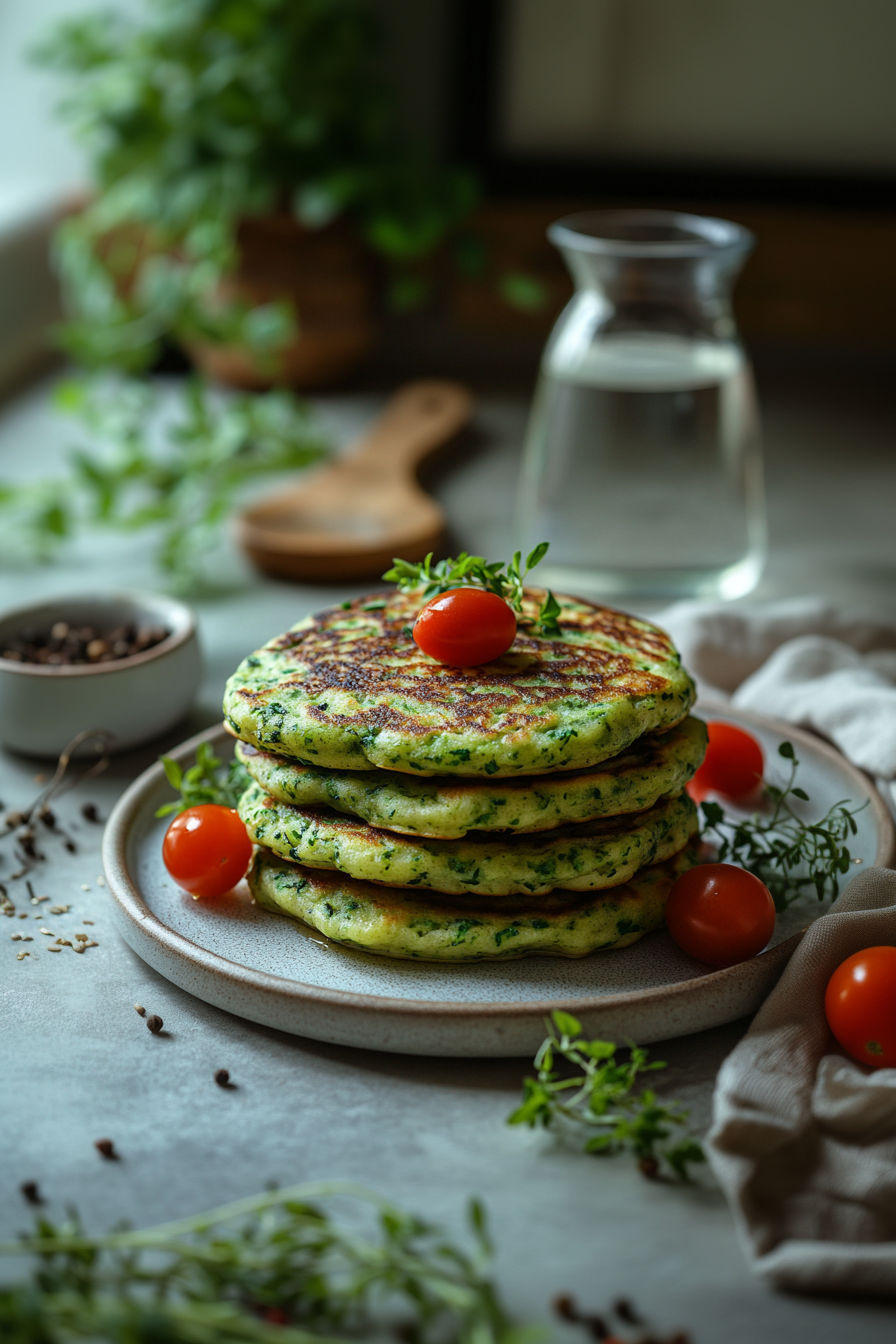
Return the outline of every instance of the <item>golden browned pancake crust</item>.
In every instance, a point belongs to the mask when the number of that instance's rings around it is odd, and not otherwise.
[[[427,775],[506,776],[537,774],[592,765],[622,751],[645,732],[661,730],[684,719],[695,697],[694,687],[668,637],[653,625],[604,607],[561,595],[560,638],[548,639],[521,628],[508,655],[488,665],[468,669],[443,666],[424,655],[413,642],[410,629],[423,601],[422,596],[395,591],[337,606],[311,616],[246,659],[228,683],[224,708],[230,729],[242,740],[306,764],[335,769],[382,769]],[[544,595],[540,590],[528,590],[524,610],[533,617]]]

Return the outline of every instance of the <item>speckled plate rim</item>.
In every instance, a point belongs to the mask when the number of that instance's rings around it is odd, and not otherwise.
[[[206,1001],[254,1021],[315,1039],[401,1053],[483,1056],[528,1055],[541,1039],[544,1019],[554,1008],[567,1007],[589,1028],[620,1039],[632,1035],[643,1044],[719,1025],[755,1010],[774,985],[803,935],[801,931],[750,961],[672,985],[564,1002],[558,998],[507,1002],[412,1000],[316,986],[241,965],[206,949],[165,924],[151,911],[129,871],[126,846],[132,825],[164,774],[159,762],[143,773],[126,791],[110,814],[103,838],[103,862],[120,932],[133,950],[168,979]],[[890,867],[896,862],[896,832],[891,815],[870,779],[826,742],[794,726],[720,704],[701,702],[697,712],[742,722],[806,747],[852,778],[860,795],[868,795],[878,838],[875,866]],[[179,763],[191,758],[201,742],[224,748],[232,740],[220,725],[192,737],[170,753]],[[642,1025],[639,1032],[626,1030],[635,1016]]]

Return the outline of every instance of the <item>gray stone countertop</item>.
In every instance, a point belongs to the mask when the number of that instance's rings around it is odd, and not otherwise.
[[[92,800],[104,818],[124,787],[167,746],[217,719],[223,680],[245,653],[308,612],[359,590],[289,585],[256,578],[229,552],[217,567],[229,586],[226,596],[197,602],[207,673],[194,716],[166,742],[117,758],[103,777],[74,788],[55,808],[79,847],[73,855],[48,834],[34,892],[52,897],[38,908],[11,882],[18,918],[0,920],[3,1018],[1,1236],[24,1230],[31,1220],[17,1189],[23,1180],[38,1180],[53,1215],[75,1202],[90,1229],[101,1230],[124,1218],[144,1226],[257,1192],[266,1184],[343,1177],[368,1183],[412,1210],[460,1231],[467,1196],[478,1193],[487,1204],[498,1249],[495,1273],[519,1318],[549,1320],[552,1296],[571,1291],[592,1311],[626,1294],[665,1332],[686,1328],[695,1344],[840,1344],[843,1339],[892,1340],[895,1314],[886,1306],[774,1296],[750,1278],[727,1207],[709,1179],[688,1190],[642,1180],[628,1159],[593,1160],[540,1134],[505,1127],[528,1062],[399,1057],[316,1043],[243,1022],[180,991],[142,963],[113,931],[99,857],[102,828],[82,818],[81,804]],[[896,613],[893,425],[877,379],[868,385],[794,371],[764,379],[772,544],[770,561],[757,598],[815,593]],[[475,426],[431,480],[449,515],[457,546],[503,555],[526,401],[507,396],[482,398]],[[68,549],[64,565],[8,569],[0,576],[0,609],[35,597],[95,588],[157,587],[147,544],[141,537],[92,538]],[[47,383],[24,392],[0,411],[0,479],[53,472],[73,432],[51,409]],[[738,1023],[654,1048],[668,1063],[661,1090],[690,1106],[698,1129],[708,1122],[713,1078],[747,1023]],[[0,754],[0,799],[7,809],[31,801],[47,764]],[[319,411],[340,441],[347,441],[379,403],[375,395],[322,399]],[[97,944],[82,955],[48,953],[42,926],[57,934],[87,919]],[[164,1019],[165,1034],[153,1038],[132,1006],[137,1001]],[[103,1162],[93,1145],[100,1137],[112,1137],[121,1160]],[[236,1088],[224,1091],[212,1079],[217,1068],[228,1068]],[[553,1322],[553,1339],[582,1339],[581,1331]],[[66,915],[43,914],[56,903],[72,906]],[[32,943],[11,942],[10,933],[26,930]],[[0,878],[12,869],[9,855],[0,859]]]

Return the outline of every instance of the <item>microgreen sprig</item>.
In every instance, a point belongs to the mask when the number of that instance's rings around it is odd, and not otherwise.
[[[668,1144],[674,1128],[685,1124],[689,1115],[677,1102],[662,1103],[651,1088],[633,1092],[640,1074],[665,1068],[664,1061],[648,1062],[648,1051],[632,1044],[627,1061],[617,1060],[617,1045],[608,1041],[583,1039],[581,1023],[568,1012],[554,1011],[547,1025],[548,1035],[534,1058],[538,1077],[524,1079],[524,1102],[508,1117],[507,1124],[527,1124],[530,1128],[557,1125],[569,1131],[592,1131],[583,1151],[602,1156],[629,1150],[637,1159],[642,1174],[654,1178],[665,1168],[679,1180],[689,1180],[689,1165],[706,1161],[698,1139],[688,1135]],[[553,1070],[556,1059],[565,1060],[577,1072],[565,1076]]]
[[[232,808],[236,807],[242,794],[251,782],[249,774],[241,762],[234,758],[227,766],[206,741],[198,746],[195,763],[184,771],[174,759],[164,755],[160,757],[168,781],[180,794],[180,799],[160,807],[154,815],[159,818],[174,813],[179,813],[191,807],[206,804],[216,804]]]
[[[401,591],[415,591],[422,588],[422,596],[426,599],[454,588],[465,586],[481,587],[498,595],[522,618],[524,581],[529,572],[539,564],[549,550],[549,543],[543,541],[530,552],[523,568],[521,551],[516,551],[510,562],[488,562],[485,557],[461,552],[457,558],[447,558],[433,564],[433,552],[429,553],[421,564],[396,558],[391,569],[382,576],[385,581],[396,583]],[[549,589],[533,624],[547,637],[560,637],[561,631],[558,622],[562,607]],[[520,624],[530,624],[524,617]]]
[[[767,815],[756,814],[744,819],[728,816],[718,802],[708,801],[701,804],[705,823],[702,835],[718,842],[718,862],[730,861],[753,873],[769,888],[777,910],[784,910],[807,889],[814,888],[819,900],[839,895],[839,877],[850,871],[851,855],[845,841],[858,833],[855,817],[867,804],[851,809],[845,799],[834,804],[819,822],[808,823],[793,810],[788,799],[810,802],[809,796],[795,781],[800,763],[790,742],[785,740],[778,748],[779,755],[790,764],[789,777],[783,787],[766,783],[764,793],[771,806]]]
[[[513,1325],[487,1275],[491,1249],[483,1208],[474,1201],[468,1209],[473,1251],[452,1244],[439,1230],[363,1188],[338,1180],[271,1192],[181,1221],[141,1231],[118,1231],[102,1236],[87,1236],[75,1214],[60,1226],[39,1216],[34,1237],[0,1247],[0,1252],[38,1258],[31,1280],[0,1289],[0,1336],[34,1344],[49,1340],[165,1340],[175,1344],[309,1344],[325,1339],[338,1344],[333,1330],[346,1330],[355,1338],[395,1338],[396,1314],[417,1344],[536,1344],[542,1333]],[[341,1195],[373,1211],[376,1223],[371,1231],[338,1221],[320,1202]]]

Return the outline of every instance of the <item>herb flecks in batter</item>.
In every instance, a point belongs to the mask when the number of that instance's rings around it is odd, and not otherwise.
[[[485,557],[462,552],[457,558],[448,558],[433,564],[433,552],[429,553],[422,563],[412,563],[396,557],[394,567],[382,576],[385,581],[396,583],[401,591],[415,591],[422,588],[422,596],[427,599],[454,588],[467,586],[480,587],[501,597],[516,612],[519,624],[534,624],[546,637],[560,637],[561,631],[558,621],[562,609],[553,593],[548,589],[535,621],[531,622],[523,614],[523,584],[528,573],[538,565],[549,549],[549,543],[543,541],[528,556],[523,569],[521,551],[515,552],[510,562],[488,562]]]
[[[689,1166],[706,1161],[700,1141],[689,1135],[670,1143],[676,1128],[685,1124],[689,1114],[677,1102],[663,1103],[650,1088],[636,1094],[634,1090],[640,1075],[667,1067],[661,1060],[649,1063],[646,1049],[632,1045],[627,1062],[618,1060],[614,1042],[583,1039],[581,1023],[569,1013],[554,1011],[547,1025],[548,1035],[534,1059],[538,1077],[524,1079],[524,1103],[508,1117],[507,1123],[591,1133],[583,1151],[593,1155],[608,1155],[628,1151],[637,1159],[641,1173],[652,1179],[665,1171],[681,1182],[690,1179]],[[576,1072],[561,1074],[554,1069],[555,1060],[564,1059]]]

